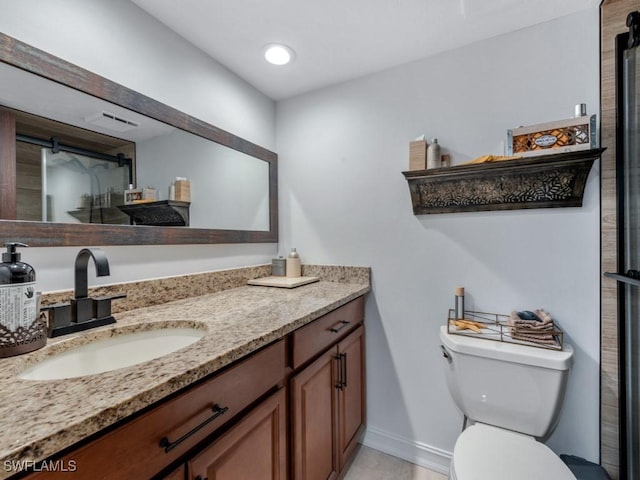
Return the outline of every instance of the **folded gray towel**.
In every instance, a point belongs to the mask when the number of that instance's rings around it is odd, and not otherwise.
[[[558,343],[554,336],[550,334],[545,335],[537,334],[533,334],[511,333],[511,337],[515,340],[525,341],[539,344],[548,345],[558,345]]]
[[[535,321],[521,320],[517,320],[513,322],[513,326],[517,331],[535,332],[539,331],[542,332],[549,331],[553,331],[554,327],[553,322],[547,322],[549,323]]]
[[[557,345],[557,341],[554,334],[555,328],[552,317],[544,309],[537,309],[534,314],[541,320],[522,320],[518,315],[516,311],[513,311],[507,321],[511,337],[516,340],[524,341],[546,345]]]
[[[553,331],[554,327],[552,318],[548,313],[543,310],[536,310],[536,314],[541,320],[522,320],[515,311],[511,312],[508,322],[511,332],[517,331],[518,332],[526,332],[528,333]]]

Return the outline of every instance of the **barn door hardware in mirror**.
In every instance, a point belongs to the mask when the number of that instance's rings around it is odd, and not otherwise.
[[[15,119],[10,111],[0,110],[0,222],[0,241],[19,240],[34,246],[128,245],[161,244],[258,243],[278,242],[277,181],[277,154],[207,123],[15,39],[0,33],[0,67],[4,78],[18,74],[26,76],[16,84],[32,84],[37,81],[57,90],[59,95],[65,97],[67,107],[83,103],[76,96],[83,96],[100,102],[99,107],[141,122],[167,134],[162,145],[152,145],[127,132],[116,136],[134,142],[134,172],[140,183],[170,181],[169,175],[192,177],[193,190],[213,199],[215,204],[199,209],[203,203],[192,198],[190,227],[141,226],[25,221],[17,213]],[[157,162],[151,166],[144,163],[145,156],[156,158],[159,151],[171,150],[172,158],[180,158],[181,168],[198,153],[207,156],[196,159],[190,168],[206,168],[205,173],[186,173],[180,169],[174,173],[177,162]],[[7,96],[4,86],[5,98],[0,98],[0,103],[17,110],[26,110],[19,104],[11,103],[41,88],[13,92]],[[224,191],[226,195],[242,195],[241,202],[214,196]],[[213,178],[217,183],[193,185],[196,179]],[[56,116],[58,112],[49,112],[45,117],[79,126]],[[250,211],[238,211],[238,205],[250,205]],[[158,189],[164,194],[168,185],[157,183]],[[239,213],[244,213],[249,219],[238,223]],[[175,152],[178,148],[189,153],[176,157]],[[260,183],[261,191],[246,187]],[[163,173],[162,181],[152,176]],[[214,221],[210,218],[214,212],[219,215]],[[96,126],[95,131],[105,133]],[[214,165],[213,158],[221,162]],[[43,112],[28,112],[39,115]]]
[[[599,158],[604,149],[591,149],[576,152],[553,154],[491,163],[464,165],[428,170],[421,170],[402,172],[408,181],[414,215],[480,211],[564,207],[581,207],[587,177],[594,161]]]

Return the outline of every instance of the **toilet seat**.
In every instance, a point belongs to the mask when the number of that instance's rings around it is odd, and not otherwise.
[[[475,424],[465,430],[458,438],[455,445],[451,463],[450,480],[534,480],[549,479],[558,480],[577,480],[569,469],[548,447],[529,436],[483,424]]]

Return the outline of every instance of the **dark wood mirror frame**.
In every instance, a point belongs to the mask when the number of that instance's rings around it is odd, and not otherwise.
[[[178,110],[4,34],[0,33],[0,61],[18,68],[157,120],[262,160],[269,163],[269,231],[203,229],[174,227],[49,223],[12,220],[16,214],[16,187],[15,138],[0,138],[0,218],[9,220],[0,220],[0,242],[19,241],[33,246],[136,245],[148,245],[242,243],[277,243],[278,236],[277,154]],[[0,124],[6,120],[0,111]]]

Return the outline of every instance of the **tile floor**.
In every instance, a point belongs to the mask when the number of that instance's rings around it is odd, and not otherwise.
[[[447,480],[447,476],[439,473],[434,472],[389,455],[367,447],[361,446],[346,474],[342,480]]]

